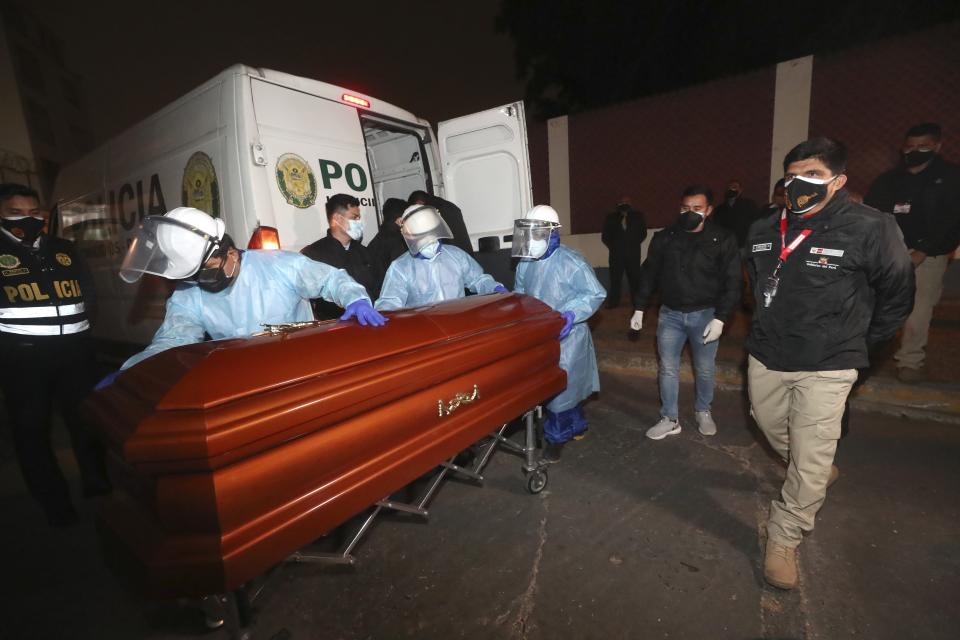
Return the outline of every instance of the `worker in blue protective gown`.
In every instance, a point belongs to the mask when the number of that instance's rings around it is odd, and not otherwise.
[[[545,408],[544,436],[547,443],[541,459],[549,463],[559,462],[564,444],[571,439],[582,437],[588,427],[581,403],[593,393],[599,391],[599,378],[596,357],[590,330],[586,322],[598,309],[606,297],[606,292],[596,277],[593,269],[579,252],[560,244],[559,219],[557,212],[547,205],[538,205],[515,223],[512,256],[521,258],[516,271],[514,291],[533,296],[560,312],[565,322],[560,334],[560,365],[567,374],[567,388],[548,402]]]
[[[386,319],[374,310],[364,288],[343,271],[290,251],[239,251],[225,232],[223,222],[195,209],[182,207],[161,216],[149,216],[144,220],[121,268],[121,277],[128,282],[136,282],[145,272],[182,282],[167,301],[165,319],[148,347],[125,362],[120,369],[125,369],[155,354],[174,347],[203,341],[205,333],[214,339],[249,336],[263,330],[263,324],[278,324],[313,320],[310,298],[323,298],[347,309],[342,319],[356,318],[362,325],[382,325]],[[116,374],[110,374],[98,387],[108,385]]]
[[[505,287],[485,273],[477,261],[461,249],[452,245],[439,243],[441,239],[451,239],[453,235],[435,208],[424,205],[412,205],[406,209],[401,220],[401,233],[408,246],[408,253],[396,258],[387,270],[379,298],[374,307],[382,311],[415,307],[463,297],[465,288],[480,294],[508,291]]]

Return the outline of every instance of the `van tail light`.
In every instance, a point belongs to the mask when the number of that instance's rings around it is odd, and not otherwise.
[[[279,234],[276,228],[265,226],[259,226],[252,235],[247,245],[247,249],[254,249],[275,250],[280,248]]]
[[[366,99],[351,95],[346,93],[341,96],[341,100],[349,104],[365,108],[370,108],[370,102]]]

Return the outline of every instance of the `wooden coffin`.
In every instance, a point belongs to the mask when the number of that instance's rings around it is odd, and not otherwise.
[[[124,372],[114,384],[91,397],[84,409],[97,432],[108,444],[118,491],[103,507],[97,524],[109,563],[155,597],[219,594],[235,588],[423,474],[504,423],[565,388],[566,378],[558,365],[561,316],[534,298],[515,294],[496,294],[392,313],[386,327],[375,328],[333,322],[276,335],[193,344],[159,354]]]

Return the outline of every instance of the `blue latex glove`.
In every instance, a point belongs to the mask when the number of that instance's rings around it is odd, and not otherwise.
[[[493,291],[495,293],[507,293],[509,292],[507,288],[501,284],[496,286]]]
[[[574,325],[575,315],[573,311],[567,311],[560,313],[565,323],[560,332],[558,339],[563,340],[571,331]]]
[[[388,319],[375,310],[368,300],[361,298],[348,305],[340,320],[348,320],[355,317],[362,326],[381,326],[386,323]]]
[[[121,373],[119,370],[117,370],[107,375],[99,382],[98,382],[94,388],[95,391],[99,391],[111,385]]]

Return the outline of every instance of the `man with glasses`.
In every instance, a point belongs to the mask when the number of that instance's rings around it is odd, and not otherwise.
[[[878,177],[865,197],[865,203],[881,211],[893,214],[901,229],[915,269],[916,293],[913,310],[905,323],[900,348],[895,355],[900,381],[911,383],[926,380],[925,353],[932,314],[942,295],[944,275],[951,256],[960,242],[960,167],[944,160],[940,155],[942,132],[939,124],[925,123],[912,127],[907,133],[901,149],[901,165]]]
[[[122,265],[120,275],[128,283],[136,282],[145,273],[181,281],[167,302],[164,320],[148,347],[125,362],[121,369],[125,369],[155,354],[174,347],[203,341],[205,333],[214,339],[249,336],[263,330],[263,325],[308,321],[314,317],[308,300],[322,298],[346,309],[342,319],[356,318],[362,325],[382,326],[386,319],[373,309],[367,292],[345,272],[296,253],[284,251],[240,251],[226,233],[223,221],[196,209],[181,206],[162,216],[149,216],[143,221]],[[101,381],[98,389],[112,382],[116,373]]]
[[[772,501],[768,523],[764,575],[767,582],[780,589],[793,589],[798,579],[795,551],[805,533],[813,529],[815,516],[825,500],[827,489],[836,474],[833,463],[845,403],[859,370],[868,366],[868,348],[893,336],[910,311],[914,286],[912,263],[893,217],[852,201],[845,190],[847,150],[840,142],[827,138],[814,138],[797,145],[784,159],[786,208],[754,223],[748,235],[750,281],[757,303],[748,340],[748,386],[752,414],[771,446],[789,464],[779,500]]]
[[[739,251],[734,233],[712,223],[712,191],[704,185],[693,185],[684,190],[681,197],[679,217],[675,223],[654,235],[644,264],[639,288],[634,292],[634,313],[630,321],[631,330],[642,330],[644,309],[653,293],[659,290],[661,302],[657,331],[657,345],[659,360],[658,379],[661,399],[660,420],[645,432],[648,438],[658,440],[680,433],[678,398],[680,357],[685,343],[690,342],[695,378],[695,419],[701,435],[714,436],[718,430],[710,412],[715,386],[715,362],[719,338],[739,299],[742,278]]]

